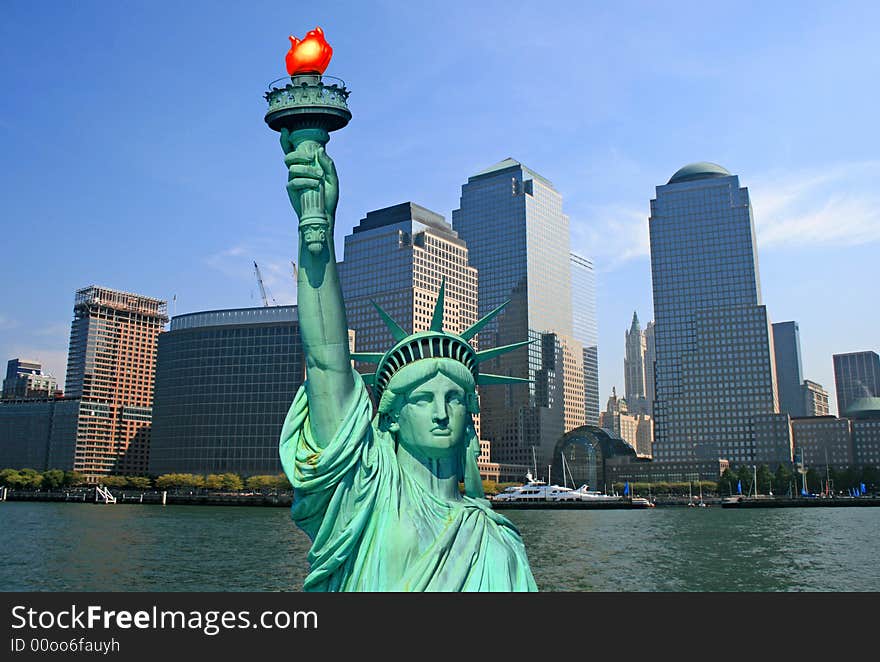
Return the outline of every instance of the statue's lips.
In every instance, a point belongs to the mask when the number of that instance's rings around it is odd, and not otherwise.
[[[452,433],[451,429],[447,428],[434,428],[430,431],[436,436],[450,436]]]

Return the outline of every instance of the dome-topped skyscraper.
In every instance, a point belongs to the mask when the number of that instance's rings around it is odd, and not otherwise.
[[[679,169],[670,179],[668,184],[680,183],[690,181],[723,177],[730,177],[731,173],[725,168],[717,164],[706,162],[696,162],[685,166]]]
[[[698,459],[727,459],[734,465],[755,462],[758,456],[750,435],[753,416],[779,411],[768,313],[761,301],[754,222],[748,192],[728,170],[714,163],[698,162],[681,167],[666,184],[657,187],[649,221],[655,324],[655,431],[654,460],[661,462],[694,461]]]

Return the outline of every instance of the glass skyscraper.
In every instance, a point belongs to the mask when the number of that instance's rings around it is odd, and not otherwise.
[[[491,440],[492,460],[500,463],[510,479],[521,480],[524,470],[538,463],[542,468],[553,462],[554,446],[568,427],[584,420],[583,386],[572,389],[571,384],[583,383],[583,354],[581,344],[574,339],[569,219],[562,211],[562,197],[551,182],[513,159],[506,159],[472,176],[462,187],[459,209],[452,211],[453,227],[469,246],[470,264],[478,269],[480,318],[508,299],[512,301],[501,314],[480,331],[479,344],[480,349],[531,339],[535,343],[482,365],[486,372],[532,379],[532,384],[481,387],[481,435]]]
[[[407,332],[423,331],[429,328],[442,278],[446,278],[443,328],[453,333],[461,333],[477,321],[477,272],[469,263],[468,247],[442,216],[410,201],[368,213],[344,240],[344,260],[339,265],[339,274],[349,328],[355,331],[356,351],[384,352],[394,345],[393,337],[371,302],[375,301]]]
[[[596,276],[593,262],[587,258],[571,252],[572,307],[574,339],[582,346],[584,381],[585,424],[598,425],[600,404],[599,399],[598,343]]]
[[[281,473],[278,449],[281,427],[298,388],[304,380],[305,370],[295,305],[210,311],[174,316],[169,331],[159,336],[149,473],[237,473],[245,476]]]
[[[754,461],[752,419],[755,415],[778,412],[771,330],[766,307],[761,304],[757,253],[752,210],[747,189],[739,186],[739,178],[714,163],[694,163],[678,170],[666,185],[657,186],[649,221],[654,308],[655,364],[655,460],[665,462],[722,457],[734,465]]]
[[[806,416],[803,386],[802,366],[798,323],[794,321],[772,323],[775,363],[780,412],[787,413],[792,417],[799,417]]]

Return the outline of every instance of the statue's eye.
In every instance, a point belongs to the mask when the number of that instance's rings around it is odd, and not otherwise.
[[[457,404],[461,404],[463,401],[463,394],[459,393],[452,393],[447,396],[447,402]]]

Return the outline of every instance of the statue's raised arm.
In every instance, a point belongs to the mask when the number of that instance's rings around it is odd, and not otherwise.
[[[319,129],[312,131],[297,131],[295,140],[287,129],[281,129],[281,142],[289,174],[287,188],[291,203],[299,219],[298,318],[307,371],[306,391],[310,407],[311,429],[316,441],[323,446],[331,439],[345,414],[356,385],[352,373],[346,316],[337,271],[333,234],[339,187],[335,165],[324,149],[326,132]]]

